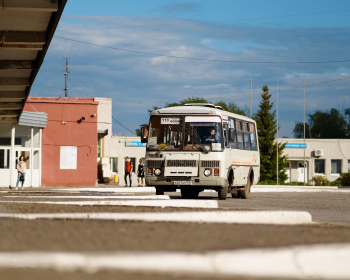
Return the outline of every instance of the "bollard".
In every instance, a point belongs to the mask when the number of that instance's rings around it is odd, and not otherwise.
[[[114,175],[114,184],[118,184],[118,175]]]

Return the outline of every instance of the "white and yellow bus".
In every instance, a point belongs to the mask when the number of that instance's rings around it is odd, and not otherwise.
[[[157,195],[162,195],[166,191],[175,191],[180,188],[183,198],[197,198],[201,191],[208,189],[217,191],[219,199],[225,200],[230,192],[233,198],[248,198],[250,193],[250,186],[258,182],[260,177],[260,158],[258,144],[257,130],[255,121],[247,117],[224,111],[221,107],[210,104],[187,104],[184,106],[170,107],[156,110],[151,113],[149,125],[141,128],[141,142],[146,143],[145,174],[145,181],[148,186],[155,186]]]

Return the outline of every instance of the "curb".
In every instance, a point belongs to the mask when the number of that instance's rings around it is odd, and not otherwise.
[[[0,218],[35,219],[89,219],[121,221],[127,221],[162,222],[182,222],[205,223],[219,223],[232,224],[236,223],[243,224],[264,224],[285,225],[308,224],[312,224],[312,217],[310,213],[303,211],[211,211],[199,212],[180,212],[158,213],[40,213],[20,214],[6,213],[0,214]]]

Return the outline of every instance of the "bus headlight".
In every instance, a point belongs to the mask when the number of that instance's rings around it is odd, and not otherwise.
[[[206,176],[207,177],[211,175],[212,172],[211,169],[205,169],[203,173],[205,177]]]
[[[157,176],[160,176],[161,174],[161,169],[158,168],[154,170],[154,174]]]

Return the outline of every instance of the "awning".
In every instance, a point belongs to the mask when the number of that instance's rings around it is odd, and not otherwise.
[[[33,112],[23,111],[19,119],[19,123],[17,124],[24,126],[36,127],[45,128],[47,123],[47,114],[43,112]]]

